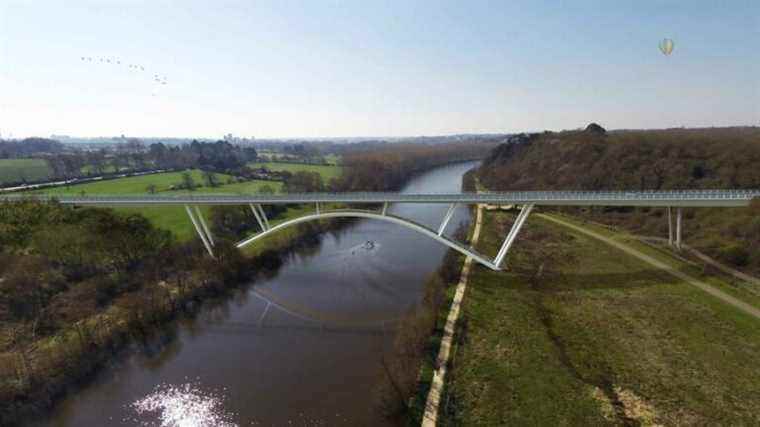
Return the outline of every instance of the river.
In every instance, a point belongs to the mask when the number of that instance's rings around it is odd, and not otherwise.
[[[435,241],[398,225],[376,220],[360,220],[337,232],[324,234],[318,246],[300,251],[289,258],[273,277],[262,278],[221,301],[204,304],[197,315],[174,322],[165,338],[129,351],[60,402],[40,426],[165,425],[388,425],[373,408],[382,351],[388,350],[393,338],[393,322],[421,299],[423,281],[440,264],[446,248]],[[442,167],[413,178],[403,190],[407,193],[459,192],[462,176],[475,163],[462,163]],[[437,229],[447,205],[392,205],[388,211]],[[469,221],[468,209],[459,207],[445,233],[451,235],[460,223]]]

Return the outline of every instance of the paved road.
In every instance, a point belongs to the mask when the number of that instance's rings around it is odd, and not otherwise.
[[[760,309],[746,303],[712,286],[678,270],[634,248],[625,244],[611,239],[603,235],[578,226],[566,221],[544,214],[538,214],[539,217],[564,226],[599,240],[645,262],[657,268],[665,271],[683,281],[702,290],[747,314],[748,314],[760,320]]]

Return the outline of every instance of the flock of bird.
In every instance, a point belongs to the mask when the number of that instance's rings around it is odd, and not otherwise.
[[[123,66],[126,65],[129,69],[137,71],[143,72],[145,71],[145,67],[141,65],[135,64],[122,63],[120,59],[115,58],[103,57],[88,57],[82,56],[80,61],[87,62],[95,62],[111,64]],[[158,84],[165,85],[168,83],[167,77],[157,74],[153,74],[153,81]]]

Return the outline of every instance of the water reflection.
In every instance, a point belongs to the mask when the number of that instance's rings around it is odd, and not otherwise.
[[[179,385],[162,384],[156,387],[152,393],[134,402],[130,405],[134,415],[130,418],[126,418],[122,421],[144,426],[179,427],[231,427],[238,425],[233,422],[234,414],[225,411],[223,403],[224,403],[226,388],[222,391],[214,390],[204,390],[198,381],[194,383],[189,382]]]

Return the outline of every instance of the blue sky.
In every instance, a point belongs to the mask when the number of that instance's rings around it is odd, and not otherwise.
[[[543,1],[269,1],[0,1],[0,134],[17,136],[61,134],[89,136],[110,135],[218,137],[227,133],[250,137],[391,136],[494,132],[578,128],[593,120],[608,128],[647,128],[760,124],[760,3],[756,1]],[[664,36],[675,40],[675,51],[667,58],[656,47]],[[117,58],[123,65],[81,61],[82,56]],[[167,85],[153,83],[153,75],[165,76]],[[127,64],[144,65],[145,73],[128,68]]]

